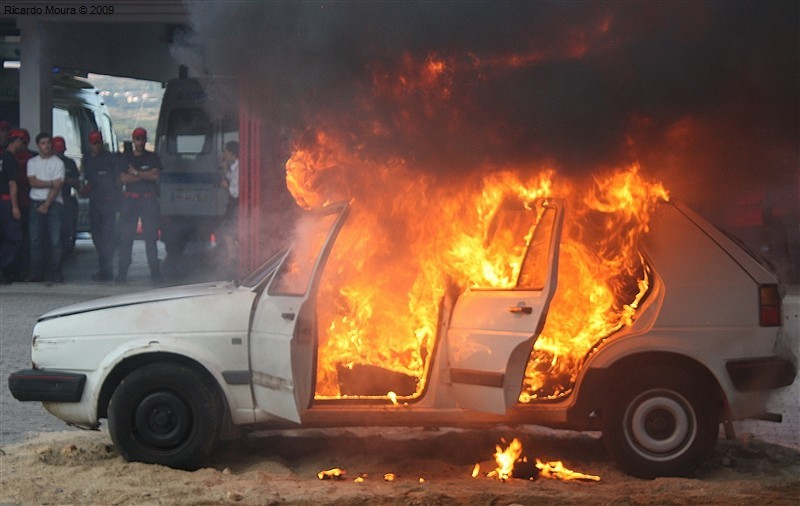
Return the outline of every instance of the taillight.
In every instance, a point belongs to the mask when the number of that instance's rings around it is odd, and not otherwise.
[[[760,290],[759,304],[760,310],[760,326],[781,326],[781,302],[777,285],[761,285]]]

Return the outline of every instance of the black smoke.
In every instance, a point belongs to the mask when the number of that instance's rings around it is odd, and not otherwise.
[[[354,147],[368,157],[405,159],[411,167],[450,174],[499,166],[549,163],[567,174],[586,174],[639,161],[644,172],[664,181],[676,199],[687,201],[720,224],[735,226],[738,205],[760,191],[765,227],[770,216],[778,218],[790,244],[798,233],[800,152],[800,7],[794,2],[249,2],[190,2],[193,33],[175,51],[197,74],[238,75],[239,92],[260,111],[266,122],[299,135],[334,122],[348,131]],[[422,89],[411,103],[374,93],[376,77],[398,83],[404,57],[420,63],[433,54],[448,62],[446,94],[429,96]],[[526,60],[515,66],[492,64],[512,55],[526,55]],[[408,130],[405,121],[420,125]]]

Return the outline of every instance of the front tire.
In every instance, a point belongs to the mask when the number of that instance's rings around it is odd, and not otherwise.
[[[218,441],[223,418],[223,404],[215,384],[210,378],[187,366],[173,363],[153,363],[135,370],[122,381],[111,397],[108,413],[109,433],[119,452],[126,460],[165,465],[174,468],[192,470],[199,469]]]
[[[619,389],[615,389],[616,395],[603,417],[603,438],[608,451],[628,474],[643,478],[654,478],[660,476],[690,476],[709,456],[715,445],[719,430],[719,405],[711,391],[701,380],[679,369],[664,367],[653,367],[630,376]]]

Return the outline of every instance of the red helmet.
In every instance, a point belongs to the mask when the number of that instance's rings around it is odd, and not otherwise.
[[[60,154],[64,153],[66,150],[66,145],[65,140],[62,136],[57,136],[52,138],[52,146],[55,153]]]
[[[133,130],[132,134],[132,138],[142,137],[142,138],[146,139],[147,137],[147,132],[144,128],[140,127],[138,127]]]
[[[11,141],[15,139],[24,139],[25,135],[25,133],[20,129],[13,129],[9,132],[8,136],[8,140]]]
[[[103,139],[102,134],[98,131],[93,131],[89,133],[88,140],[90,144],[102,143]]]

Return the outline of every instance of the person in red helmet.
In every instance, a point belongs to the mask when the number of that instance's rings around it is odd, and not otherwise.
[[[14,131],[21,140],[21,145],[15,153],[17,164],[17,185],[18,203],[22,217],[21,221],[23,237],[23,242],[14,260],[4,272],[7,271],[9,276],[15,280],[20,281],[27,279],[29,274],[30,252],[30,187],[27,168],[28,161],[39,154],[29,149],[30,137],[28,130],[20,128]]]
[[[6,271],[16,257],[23,240],[21,220],[21,211],[18,204],[17,177],[17,166],[15,153],[22,145],[22,137],[20,131],[9,131],[7,144],[0,158],[0,228],[2,232],[2,239],[0,243],[0,284],[10,284],[14,278]]]
[[[90,151],[83,157],[83,165],[86,184],[83,191],[89,196],[90,227],[92,239],[98,255],[99,271],[91,276],[93,281],[109,281],[113,279],[113,258],[117,244],[117,216],[121,194],[119,181],[122,168],[122,156],[110,153],[105,148],[102,135],[99,131],[94,131],[89,134]]]
[[[64,182],[61,188],[61,195],[63,200],[62,221],[62,251],[65,256],[71,252],[74,246],[78,214],[78,206],[77,199],[72,196],[72,189],[78,190],[80,182],[80,174],[77,165],[74,160],[66,155],[67,146],[64,137],[57,136],[52,139],[53,152],[64,162],[65,168],[65,175]]]
[[[131,262],[132,248],[139,219],[142,223],[142,229],[148,265],[150,269],[152,282],[157,283],[162,281],[157,248],[158,231],[160,214],[159,195],[159,177],[161,169],[161,161],[156,153],[146,150],[147,133],[144,128],[138,127],[132,132],[133,150],[125,155],[126,167],[119,177],[124,187],[120,205],[118,269],[116,281],[123,283],[127,281],[127,272]]]

